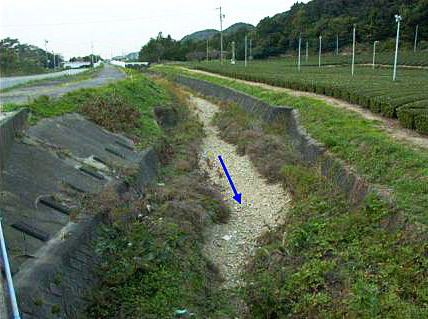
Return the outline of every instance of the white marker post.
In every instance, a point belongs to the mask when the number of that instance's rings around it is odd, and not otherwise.
[[[354,23],[353,32],[353,49],[352,62],[351,73],[352,77],[354,76],[354,72],[355,56],[355,40],[356,30],[356,26]]]
[[[298,70],[300,73],[301,67],[301,34],[299,37],[298,53]]]
[[[380,42],[378,41],[374,41],[373,52],[373,63],[372,68],[375,69],[375,65],[376,49],[376,45]]]
[[[400,23],[402,19],[403,18],[399,15],[395,15],[395,17],[397,24],[397,31],[396,44],[396,48],[394,61],[394,65],[393,80],[394,81],[396,80],[396,76],[397,76],[396,72],[398,55],[399,39]]]
[[[209,58],[209,39],[207,39],[206,54],[206,61],[208,64]]]
[[[337,33],[336,38],[336,55],[340,54],[339,53],[339,38]]]
[[[245,67],[247,67],[247,35],[245,35]]]
[[[417,46],[418,32],[418,24],[416,27],[415,33],[414,48],[414,52],[418,51],[417,50]]]
[[[321,56],[322,48],[321,50],[322,46],[322,37],[320,34],[319,39],[319,60],[318,58],[319,62],[318,60],[319,64],[319,69],[321,66]]]
[[[309,44],[308,46],[308,41],[306,41],[306,62],[308,62],[308,50]]]
[[[232,58],[231,63],[234,64],[236,63],[235,48],[235,43],[233,40],[232,45]]]

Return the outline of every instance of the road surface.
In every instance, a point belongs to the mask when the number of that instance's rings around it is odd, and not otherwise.
[[[100,70],[96,77],[86,80],[74,82],[70,79],[64,80],[53,80],[41,84],[28,87],[19,88],[5,93],[0,93],[0,105],[7,103],[24,104],[41,95],[45,95],[51,97],[57,97],[66,93],[77,90],[77,89],[103,86],[110,82],[120,79],[125,77],[125,73],[119,69],[110,65],[106,64],[104,68]]]
[[[13,86],[30,81],[43,79],[56,77],[66,75],[72,75],[80,73],[88,69],[69,69],[71,70],[66,70],[59,72],[47,73],[43,74],[39,74],[24,76],[4,77],[0,77],[0,89],[4,89]]]

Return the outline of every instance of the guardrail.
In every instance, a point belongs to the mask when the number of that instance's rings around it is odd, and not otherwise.
[[[9,261],[7,253],[6,245],[3,233],[2,223],[2,219],[0,216],[0,241],[1,253],[3,261],[6,278],[7,286],[11,304],[12,308],[13,318],[16,319],[21,319],[18,306],[14,287],[10,268]]]

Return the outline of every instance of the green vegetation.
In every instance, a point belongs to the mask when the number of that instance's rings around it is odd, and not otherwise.
[[[418,220],[424,223],[428,223],[428,172],[426,164],[428,160],[428,152],[410,147],[396,141],[389,135],[379,128],[377,121],[367,120],[355,113],[336,108],[322,101],[307,97],[295,97],[283,92],[275,92],[267,89],[238,82],[232,79],[223,79],[213,76],[185,72],[186,75],[236,89],[259,98],[273,105],[285,105],[299,109],[302,122],[308,133],[326,146],[328,150],[355,168],[358,174],[365,177],[373,184],[380,185],[392,194],[393,199],[399,209],[408,214],[409,218]],[[157,69],[176,74],[183,69],[167,67],[160,67]]]
[[[399,68],[397,81],[392,82],[392,69],[378,68],[374,70],[368,67],[356,67],[354,77],[351,76],[350,66],[326,67],[321,68],[310,66],[302,67],[301,72],[280,61],[276,60],[272,62],[256,61],[246,67],[242,64],[232,65],[221,65],[217,63],[201,63],[191,65],[196,68],[240,79],[266,83],[277,86],[332,96],[362,106],[387,117],[398,118],[401,124],[405,127],[414,129],[422,133],[428,133],[428,91],[423,89],[428,87],[428,70],[411,69]]]
[[[319,171],[295,160],[295,156],[290,156],[282,128],[262,123],[235,105],[222,106],[222,112],[217,115],[215,121],[219,126],[223,138],[238,145],[241,153],[249,156],[261,174],[270,179],[281,181],[293,196],[293,207],[286,213],[285,224],[258,239],[259,248],[246,270],[245,277],[244,299],[249,307],[248,318],[420,318],[428,316],[428,290],[427,269],[428,262],[427,227],[413,220],[405,213],[380,199],[377,194],[370,194],[360,207],[352,206],[346,201],[343,194],[332,186],[329,181],[319,175]],[[266,163],[277,163],[266,170],[262,160]],[[332,120],[337,120],[336,114],[328,113]],[[384,137],[379,131],[373,139]],[[382,152],[381,146],[374,144],[378,152]],[[381,170],[385,172],[388,168],[382,165]],[[418,177],[426,180],[427,174]],[[410,176],[406,182],[414,181]],[[369,160],[368,167],[373,167]]]
[[[16,75],[24,75],[38,73],[45,73],[49,68],[54,69],[53,58],[54,58],[53,54],[48,52],[48,61],[46,61],[46,51],[33,45],[21,44],[17,39],[5,38],[0,41],[0,54],[1,58],[0,63],[0,68],[3,76]],[[55,55],[55,59],[57,63],[63,61],[59,55]]]
[[[100,231],[96,246],[96,252],[101,259],[97,274],[99,282],[90,295],[90,304],[86,310],[86,316],[93,318],[174,318],[175,310],[184,309],[196,313],[198,317],[227,318],[234,317],[234,310],[230,303],[233,293],[220,292],[221,277],[216,268],[202,253],[205,229],[215,223],[222,223],[228,219],[229,213],[218,190],[209,183],[208,178],[198,172],[198,157],[201,138],[204,134],[201,125],[188,109],[187,98],[175,86],[164,80],[148,78],[134,71],[129,71],[133,76],[101,88],[79,90],[53,100],[43,97],[26,106],[30,109],[33,121],[70,112],[80,112],[96,123],[112,131],[123,133],[133,138],[136,143],[144,147],[151,146],[156,150],[162,165],[158,182],[144,190],[144,196],[131,192],[122,198],[111,187],[96,195],[85,197],[83,211],[89,214],[102,214],[107,222]],[[122,172],[124,181],[134,189],[133,171]],[[51,313],[60,313],[61,309],[54,305]],[[9,109],[19,107],[8,105]]]
[[[86,311],[89,318],[174,318],[175,311],[185,309],[196,314],[197,318],[233,318],[233,312],[228,305],[229,296],[219,293],[217,289],[220,283],[220,278],[215,267],[202,254],[201,250],[205,228],[216,222],[223,222],[227,220],[229,212],[224,206],[219,192],[198,171],[198,158],[200,139],[204,134],[201,125],[188,109],[185,96],[168,82],[160,80],[152,81],[146,79],[146,84],[164,93],[169,92],[162,106],[175,114],[177,122],[174,126],[164,129],[162,139],[155,144],[162,166],[159,183],[145,190],[145,198],[135,197],[121,200],[118,195],[109,190],[87,200],[85,210],[91,214],[103,212],[111,222],[101,232],[96,248],[102,260],[98,272],[100,283],[93,291],[92,302]],[[127,119],[119,119],[124,122],[131,124]]]
[[[47,117],[56,116],[70,112],[80,112],[88,116],[96,123],[106,127],[115,132],[124,132],[129,136],[139,141],[143,147],[153,143],[162,136],[161,131],[156,123],[152,109],[154,105],[165,102],[168,96],[165,90],[162,90],[151,81],[145,77],[133,73],[133,76],[125,80],[112,83],[105,87],[99,88],[82,89],[72,92],[66,94],[57,99],[53,99],[46,96],[41,96],[30,103],[26,105],[21,105],[7,104],[3,106],[3,111],[11,111],[24,107],[30,109],[31,113],[30,122],[34,123],[42,118]],[[128,120],[132,120],[132,124],[128,125]]]
[[[309,47],[314,53],[318,47],[318,38],[321,34],[324,51],[334,51],[336,47],[336,36],[338,36],[340,49],[348,47],[352,40],[352,25],[357,24],[356,40],[359,46],[372,47],[374,41],[380,41],[381,48],[387,50],[393,50],[395,41],[396,25],[394,21],[394,14],[400,14],[403,18],[401,25],[401,48],[412,48],[414,37],[415,27],[419,24],[420,39],[427,39],[428,31],[428,25],[426,24],[428,8],[428,1],[380,0],[376,1],[368,0],[351,0],[347,1],[335,0],[313,0],[305,4],[296,2],[289,11],[261,20],[257,26],[254,36],[255,40],[254,58],[265,58],[282,54],[288,51],[295,51],[298,45],[298,38],[301,33],[304,42],[309,41]],[[419,47],[426,48],[428,43],[424,41]]]
[[[398,13],[404,18],[401,24],[400,57],[400,64],[419,65],[428,65],[427,52],[428,44],[426,40],[428,35],[427,15],[428,9],[428,0],[413,1],[395,0],[350,0],[346,1],[338,0],[313,0],[305,4],[296,2],[289,11],[277,14],[272,17],[267,17],[261,20],[256,27],[242,23],[238,23],[223,31],[223,54],[226,59],[232,58],[232,42],[236,42],[236,59],[244,60],[244,39],[247,34],[252,44],[252,49],[249,53],[254,59],[263,59],[297,52],[299,37],[301,35],[304,53],[307,43],[311,55],[317,54],[319,46],[319,36],[322,36],[322,52],[335,52],[338,40],[339,52],[348,56],[335,58],[335,63],[348,62],[352,43],[352,34],[353,24],[357,26],[356,38],[359,57],[357,62],[371,63],[371,54],[374,41],[379,41],[378,52],[385,52],[385,58],[380,57],[379,62],[392,65],[395,46],[396,25],[394,21],[394,15]],[[207,39],[209,39],[208,55],[210,59],[218,59],[220,55],[220,33],[215,30],[203,30],[191,34],[185,37],[180,41],[173,40],[170,36],[164,38],[160,32],[157,38],[152,38],[140,51],[140,60],[149,61],[164,61],[205,60],[207,55]],[[426,51],[413,54],[413,48],[416,25],[419,25],[417,49]]]

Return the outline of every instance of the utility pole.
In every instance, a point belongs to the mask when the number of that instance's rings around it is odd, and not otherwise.
[[[417,50],[417,46],[418,32],[418,24],[416,27],[415,33],[414,48],[414,52],[418,51]]]
[[[373,63],[372,68],[375,69],[375,63],[376,49],[376,45],[380,42],[378,41],[374,41],[373,54]]]
[[[318,60],[319,64],[319,69],[321,66],[321,60],[322,44],[322,37],[320,34],[319,39],[319,60],[318,58],[319,62]]]
[[[247,35],[245,35],[245,42],[244,40],[245,44],[245,67],[247,67]]]
[[[301,67],[301,33],[299,36],[298,52],[298,70],[300,73]]]
[[[339,53],[339,42],[338,33],[336,36],[336,55],[340,54]]]
[[[237,63],[234,61],[236,61],[235,50],[235,41],[233,41],[232,44],[232,64],[233,64]]]
[[[250,38],[250,42],[249,53],[249,58],[251,62],[253,60],[252,51],[252,38]]]
[[[220,42],[221,49],[220,56],[221,64],[223,64],[223,33],[222,35],[223,30],[222,26],[223,22],[223,20],[225,17],[226,16],[222,14],[222,7],[220,6],[221,7],[217,8],[220,12]]]
[[[356,28],[356,24],[354,24],[353,29],[353,51],[352,60],[351,75],[354,76],[354,72],[355,56],[355,42]]]
[[[208,63],[209,59],[209,40],[207,37],[206,52],[206,60]]]
[[[396,72],[398,55],[399,39],[400,23],[402,19],[403,18],[399,15],[395,15],[395,17],[397,25],[397,31],[396,44],[396,48],[394,61],[394,65],[393,80],[394,82],[396,79]]]
[[[54,70],[56,68],[55,55],[54,51],[52,51],[53,59],[53,64]]]
[[[308,62],[308,46],[309,48],[308,39],[306,42],[306,62]]]
[[[92,67],[94,70],[94,62],[93,47],[93,41],[91,41],[91,61]]]
[[[45,45],[46,61],[46,67],[49,68],[49,64],[48,53],[47,46],[48,40],[45,39]]]

